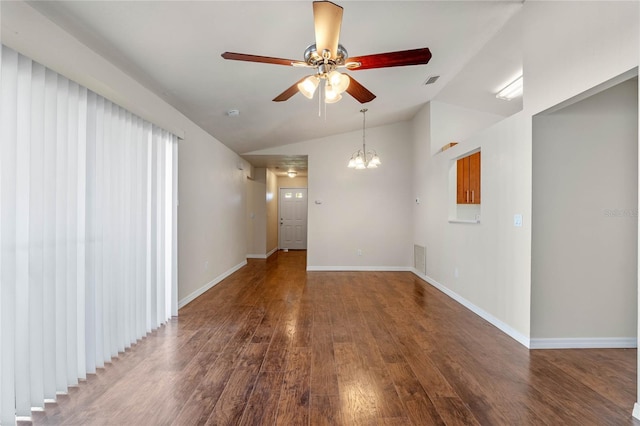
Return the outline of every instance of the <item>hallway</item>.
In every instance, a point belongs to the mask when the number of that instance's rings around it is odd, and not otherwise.
[[[236,425],[353,425],[360,424],[409,425],[454,424],[513,425],[536,424],[611,425],[640,424],[631,417],[636,391],[636,350],[529,350],[409,272],[305,272],[306,251],[277,252],[267,260],[254,260],[181,310],[178,317],[151,334],[112,363],[40,413],[33,413],[34,424],[184,425],[201,424]]]

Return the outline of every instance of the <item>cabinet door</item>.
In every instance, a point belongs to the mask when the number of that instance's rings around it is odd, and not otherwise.
[[[480,195],[481,159],[480,151],[476,153],[458,160],[457,161],[457,204],[480,204],[481,194]]]
[[[480,196],[481,198],[480,189],[481,163],[481,155],[479,151],[469,157],[469,189],[470,193],[469,198],[469,204],[480,204]]]
[[[461,159],[457,160],[457,204],[468,204],[467,198],[469,189],[469,156]]]

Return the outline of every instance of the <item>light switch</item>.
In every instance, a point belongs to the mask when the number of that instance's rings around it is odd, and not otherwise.
[[[522,227],[523,225],[523,218],[521,214],[515,214],[514,217],[514,227]]]

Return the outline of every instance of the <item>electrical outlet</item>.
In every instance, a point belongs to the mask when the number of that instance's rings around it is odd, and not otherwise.
[[[459,278],[459,271],[457,267],[456,267],[454,271],[454,278],[457,278],[455,279]]]
[[[357,249],[356,253],[357,253],[358,256],[362,256],[362,251],[361,249]]]

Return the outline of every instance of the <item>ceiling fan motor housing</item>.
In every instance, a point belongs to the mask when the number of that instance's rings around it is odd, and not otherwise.
[[[316,45],[315,43],[307,47],[304,53],[304,59],[307,64],[312,67],[317,67],[325,63],[325,58],[323,57],[322,52],[318,53]],[[347,50],[340,44],[338,44],[337,52],[336,53],[335,58],[327,58],[326,62],[333,65],[332,70],[337,66],[344,65],[346,60],[348,56]]]

